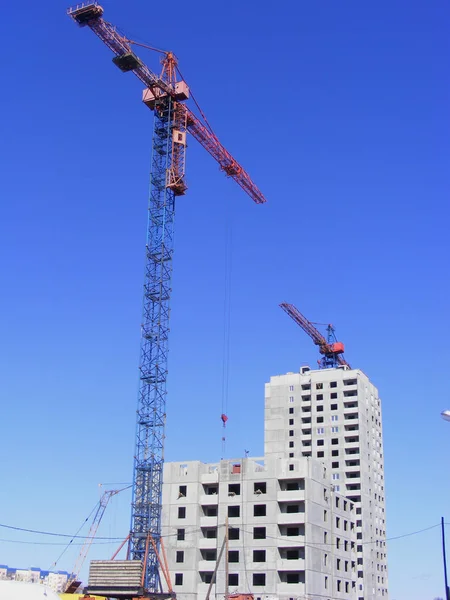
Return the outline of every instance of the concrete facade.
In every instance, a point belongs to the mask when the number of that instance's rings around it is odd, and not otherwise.
[[[359,600],[372,600],[388,597],[385,519],[384,477],[381,405],[377,390],[364,373],[356,369],[348,370],[342,367],[334,369],[314,370],[304,367],[299,372],[273,377],[266,386],[265,413],[265,457],[281,460],[298,460],[305,456],[319,461],[326,466],[336,490],[354,502],[356,511],[357,557],[357,595]]]
[[[334,490],[327,468],[318,461],[301,456],[290,458],[270,456],[263,459],[249,458],[210,464],[195,461],[186,463],[166,463],[164,470],[163,511],[163,533],[172,581],[179,600],[204,600],[224,541],[226,524],[229,529],[228,555],[229,559],[229,593],[253,593],[257,600],[276,600],[339,598],[357,600],[357,558],[356,511],[353,503]],[[223,598],[226,591],[225,556],[218,565],[216,583],[213,587],[211,598]]]

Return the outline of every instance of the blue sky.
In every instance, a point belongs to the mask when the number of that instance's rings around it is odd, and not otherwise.
[[[223,143],[240,160],[269,200],[266,206],[255,206],[232,181],[227,181],[204,150],[191,140],[188,157],[188,195],[178,202],[172,309],[167,441],[167,460],[220,458],[226,235],[232,229],[231,346],[227,438],[227,455],[263,454],[263,387],[269,376],[293,370],[318,358],[313,344],[277,306],[282,300],[296,304],[312,321],[333,322],[351,363],[365,371],[379,388],[383,400],[388,538],[431,526],[449,514],[450,470],[446,460],[450,449],[450,427],[438,415],[450,402],[446,376],[450,360],[448,306],[450,103],[449,2],[420,0],[260,2],[170,2],[174,14],[142,0],[105,1],[106,18],[137,39],[176,51],[183,73]],[[1,522],[41,530],[74,532],[97,500],[99,482],[130,482],[133,454],[143,259],[152,113],[140,103],[140,82],[113,67],[109,52],[90,31],[78,29],[65,14],[66,5],[58,0],[41,3],[27,1],[5,5],[1,27],[3,44],[0,151],[2,214],[0,229],[2,289],[0,308],[2,413],[0,435],[3,459],[0,493]],[[443,594],[438,529],[389,543],[391,600],[422,600]],[[0,564],[49,567],[62,548],[0,542]],[[112,501],[100,532],[105,536],[127,535],[130,501],[126,492]],[[56,541],[0,530],[0,538],[27,541]],[[108,557],[115,545],[96,545],[92,556]],[[71,570],[76,554],[72,548],[57,565]],[[141,53],[158,70],[155,55]]]

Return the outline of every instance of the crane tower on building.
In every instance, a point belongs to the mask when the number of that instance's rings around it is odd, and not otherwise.
[[[334,368],[338,366],[346,366],[351,369],[349,364],[344,358],[344,343],[337,341],[335,334],[335,328],[330,324],[327,325],[327,338],[324,337],[317,329],[296,307],[291,304],[281,302],[280,306],[310,337],[319,348],[322,357],[318,362],[320,368]]]
[[[88,2],[69,9],[67,14],[80,26],[90,28],[113,53],[113,63],[123,72],[131,72],[145,85],[142,100],[154,114],[146,255],[146,265],[144,287],[143,320],[141,327],[140,382],[137,413],[137,431],[135,448],[129,555],[130,559],[144,562],[145,588],[151,592],[158,592],[160,588],[157,551],[146,543],[150,534],[154,540],[158,549],[161,530],[161,506],[166,407],[166,395],[169,319],[169,304],[171,293],[175,199],[186,194],[185,163],[187,134],[191,134],[217,162],[226,175],[234,179],[255,203],[265,203],[265,198],[247,173],[219,141],[197,104],[197,111],[191,110],[186,104],[192,94],[179,72],[177,58],[172,52],[164,52],[133,41],[119,33],[117,29],[103,18],[103,7],[96,2]],[[132,45],[139,45],[161,53],[162,70],[158,76],[132,50]]]

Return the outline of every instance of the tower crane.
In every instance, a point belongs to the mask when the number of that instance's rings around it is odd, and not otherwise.
[[[248,174],[219,141],[197,104],[200,118],[185,103],[191,97],[195,101],[179,71],[177,57],[171,52],[160,51],[162,68],[158,76],[133,52],[132,45],[139,45],[153,50],[157,49],[129,40],[103,18],[103,7],[94,0],[68,9],[68,14],[79,26],[90,28],[113,53],[113,63],[123,72],[131,72],[145,85],[142,100],[154,114],[145,270],[143,316],[141,328],[140,379],[137,413],[137,430],[135,446],[130,538],[128,551],[129,559],[143,561],[145,589],[157,593],[160,589],[157,554],[153,547],[146,553],[146,542],[150,533],[159,548],[161,528],[162,481],[166,411],[166,392],[169,322],[169,304],[171,292],[175,198],[185,194],[187,187],[185,180],[186,137],[189,132],[218,163],[221,169],[239,185],[256,204],[265,203],[265,198]]]
[[[291,304],[281,302],[280,306],[312,339],[315,345],[319,346],[319,351],[323,356],[318,362],[321,369],[330,368],[334,368],[340,365],[350,367],[349,363],[343,358],[344,348],[344,344],[337,341],[334,328],[330,323],[327,327],[327,338],[324,337],[317,329],[296,307]]]

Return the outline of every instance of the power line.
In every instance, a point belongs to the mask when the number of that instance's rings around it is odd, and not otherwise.
[[[68,547],[74,539],[82,539],[86,540],[89,536],[79,536],[78,534],[94,512],[100,504],[100,501],[98,501],[90,513],[83,522],[77,531],[75,535],[71,534],[66,534],[42,531],[30,529],[23,528],[4,524],[0,524],[0,528],[1,527],[8,529],[13,530],[42,535],[46,535],[58,537],[64,537],[69,538],[72,540],[68,543]],[[99,540],[122,541],[124,538],[103,537],[97,536],[96,539]],[[132,487],[132,485],[126,485],[128,486],[118,490],[111,491],[115,494],[117,494]]]
[[[76,532],[76,533],[65,546],[65,547],[60,554],[57,559],[51,566],[52,567],[56,567],[57,564],[62,557],[71,546],[74,540],[76,535],[80,533],[81,530],[88,521],[94,512],[96,511],[100,504],[100,501],[98,501],[93,508],[89,514],[80,526]]]
[[[380,540],[378,541],[385,542],[392,541],[420,534],[441,526],[438,522],[437,524],[418,530]],[[298,546],[298,541],[294,540],[288,540],[286,536],[274,536],[266,535],[266,539],[272,539],[291,543]],[[334,544],[330,543],[310,542],[306,542],[304,546],[333,546]],[[229,529],[238,529],[250,535],[254,534],[253,532],[238,526],[229,525]],[[356,545],[376,544],[376,541],[364,541],[356,540]],[[201,531],[201,528],[196,528],[190,531],[186,530],[186,534],[193,533],[197,533]],[[176,533],[161,535],[165,538],[176,536],[177,532]],[[219,524],[217,529],[225,527],[225,524]],[[449,525],[450,523],[445,523]]]
[[[26,540],[16,540],[0,538],[0,542],[32,545],[67,546],[67,542],[42,542]],[[0,527],[3,527],[25,532],[30,532],[38,534],[62,537],[71,537],[71,539],[87,539],[83,536],[69,536],[65,534],[57,533],[43,532],[35,530],[31,530],[5,525],[0,524]],[[125,536],[121,537],[98,537],[91,543],[98,544],[109,545],[123,540]],[[177,536],[177,532],[173,533],[160,536],[164,538]],[[201,531],[201,528],[197,528],[191,531],[188,530],[186,533],[197,533]],[[80,542],[76,543],[72,543],[71,546],[80,546],[84,545],[84,542]],[[102,540],[104,541],[97,541]]]
[[[0,538],[0,542],[5,543],[10,543],[31,545],[46,546],[65,546],[68,545],[64,542],[39,542],[20,540],[15,540]],[[99,541],[98,542],[94,541],[91,543],[99,545],[110,545],[117,542],[117,540],[113,541]],[[83,546],[84,543],[79,542],[71,544],[71,546]]]
[[[0,524],[0,527],[13,530],[43,535],[62,537],[69,537],[75,539],[80,539],[85,540],[87,536],[76,536],[68,534],[42,531],[17,527],[4,524]],[[441,523],[438,523],[429,527],[399,535],[387,538],[383,542],[392,541],[420,534],[439,527]],[[48,542],[37,542],[22,540],[12,540],[0,538],[0,542],[36,545],[66,545],[66,543]],[[107,544],[119,541],[123,541],[124,537],[100,537],[99,535],[93,543],[98,544]],[[274,539],[298,545],[298,541],[289,540],[282,536],[271,536],[267,535],[267,539]],[[306,546],[331,546],[334,544],[308,543],[307,541]],[[230,529],[240,529],[244,532],[250,535],[252,532],[241,527],[234,526],[230,526]],[[161,538],[167,538],[176,536],[178,532],[162,534]],[[201,528],[195,528],[191,530],[186,530],[186,534],[197,533],[201,531]],[[362,542],[357,545],[375,544],[375,541]],[[222,523],[218,528],[225,527]],[[81,542],[73,545],[83,545]],[[450,523],[445,523],[446,525],[450,525]]]
[[[415,535],[440,527],[440,522],[434,525],[423,529],[392,537],[381,540],[377,541],[386,542],[391,541]],[[285,539],[288,536],[274,536],[266,535],[266,539],[272,539],[296,545],[298,545],[298,541]],[[334,546],[334,543],[306,542],[304,547],[321,546]],[[376,544],[377,540],[373,541],[364,541],[356,540],[356,545]],[[242,528],[240,528],[244,533],[251,534],[252,532]]]
[[[82,536],[70,534],[57,533],[24,528],[4,524],[0,524],[0,527],[3,528],[23,532],[49,536],[62,537],[77,539],[87,539],[88,536]],[[100,540],[120,541],[124,538],[112,537],[100,537],[100,536],[95,539]]]
[[[403,538],[422,533],[440,526],[441,524],[439,523],[437,524],[429,527],[413,532],[389,538],[385,538],[387,539],[384,541],[390,541]]]

